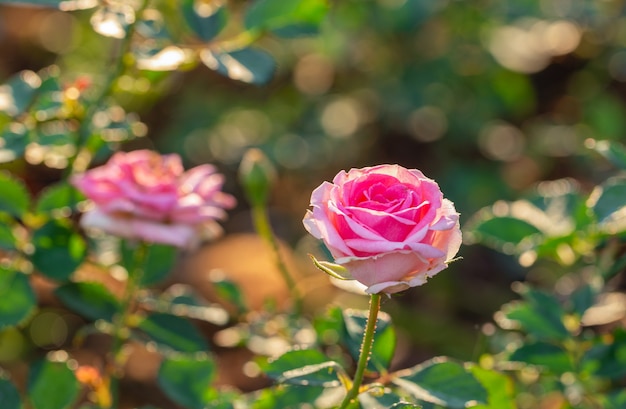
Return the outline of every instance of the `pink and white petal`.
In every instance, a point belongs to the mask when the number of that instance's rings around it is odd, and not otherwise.
[[[346,267],[355,279],[369,287],[382,282],[400,281],[407,277],[424,271],[429,268],[429,262],[416,253],[404,251],[397,251],[376,256],[364,258],[352,257],[348,257],[336,259],[335,262]]]
[[[322,239],[334,257],[354,256],[354,252],[346,246],[344,241],[338,233],[328,218],[323,210],[318,207],[314,207],[313,211],[307,210],[303,222],[305,229],[312,235],[318,239]]]

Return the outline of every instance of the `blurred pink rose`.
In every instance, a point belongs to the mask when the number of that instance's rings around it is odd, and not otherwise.
[[[409,170],[397,165],[380,165],[378,166],[339,172],[332,183],[326,182],[313,191],[311,198],[312,211],[308,210],[303,222],[308,232],[325,243],[338,264],[346,268],[352,278],[366,286],[368,293],[393,293],[424,284],[426,280],[445,268],[458,251],[461,243],[461,234],[458,215],[452,202],[444,198],[436,182],[426,177],[419,170]]]
[[[126,153],[118,152],[104,165],[74,176],[71,181],[95,206],[82,216],[81,225],[86,228],[96,228],[120,237],[144,240],[150,242],[168,244],[180,247],[190,247],[197,243],[204,234],[219,232],[220,228],[214,220],[226,218],[225,209],[232,208],[235,204],[235,198],[221,191],[224,177],[216,172],[212,165],[201,165],[185,172],[180,158],[177,154],[163,155],[147,150],[138,150]]]

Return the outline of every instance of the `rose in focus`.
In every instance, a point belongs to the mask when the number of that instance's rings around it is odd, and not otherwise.
[[[422,172],[395,165],[379,165],[379,166],[343,171],[336,175],[332,183],[325,182],[313,191],[311,198],[312,210],[308,210],[303,222],[308,232],[325,243],[338,264],[346,268],[351,277],[366,286],[368,293],[393,293],[424,284],[426,280],[446,268],[448,263],[458,252],[461,242],[461,234],[458,215],[452,202],[444,198],[436,182],[424,176]]]
[[[173,245],[179,247],[191,247],[204,237],[213,236],[221,231],[215,220],[226,218],[225,209],[235,207],[235,198],[221,191],[224,179],[212,165],[200,165],[185,172],[179,156],[175,154],[163,155],[147,150],[127,152],[118,152],[104,165],[72,177],[71,183],[94,203],[94,207],[82,216],[81,225],[85,228],[96,228],[120,237]]]

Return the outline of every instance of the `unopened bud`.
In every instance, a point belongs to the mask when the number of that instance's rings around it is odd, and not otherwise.
[[[251,205],[256,206],[264,206],[267,202],[273,184],[276,178],[276,171],[272,164],[262,151],[255,148],[250,148],[244,155],[240,165],[239,172],[240,183],[243,187],[247,198]]]

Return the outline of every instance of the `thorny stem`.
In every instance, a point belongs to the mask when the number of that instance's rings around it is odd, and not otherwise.
[[[114,408],[118,407],[119,393],[119,378],[125,361],[125,357],[122,349],[128,333],[128,320],[134,309],[135,305],[137,291],[140,286],[141,279],[143,275],[143,265],[146,257],[147,247],[145,243],[141,242],[136,246],[131,264],[128,268],[128,276],[120,307],[120,312],[113,318],[113,345],[111,349],[110,361],[108,363],[108,375],[110,378],[110,388],[111,396]]]
[[[340,406],[339,409],[346,409],[351,402],[357,397],[362,383],[373,343],[376,327],[378,313],[380,309],[381,294],[372,294],[370,299],[369,310],[369,314],[363,338],[358,364],[351,387]]]
[[[263,206],[254,206],[252,209],[253,220],[256,231],[261,237],[269,243],[275,256],[275,262],[280,273],[288,288],[290,293],[294,300],[296,313],[300,315],[302,308],[302,299],[296,284],[285,263],[281,255],[280,248],[270,224],[266,208]]]

